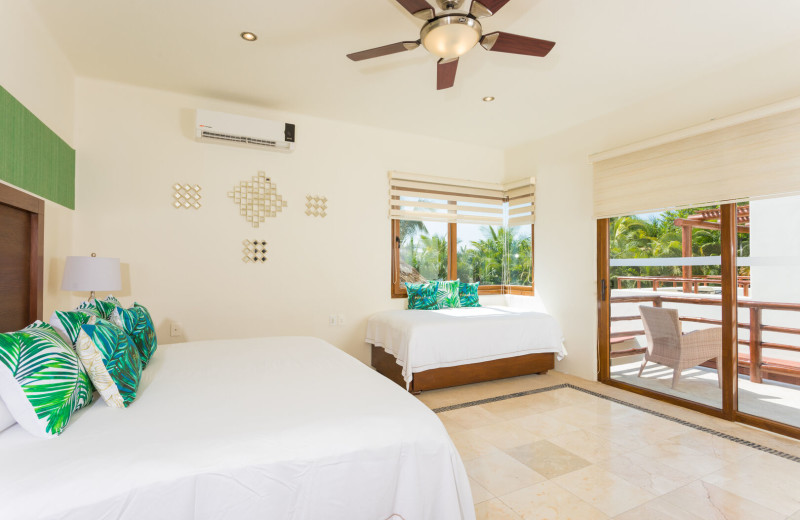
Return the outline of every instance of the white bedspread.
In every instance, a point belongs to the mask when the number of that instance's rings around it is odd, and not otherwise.
[[[78,414],[61,437],[46,441],[29,436],[17,425],[0,433],[0,519],[57,518],[73,519],[314,520],[400,520],[422,520],[475,519],[468,480],[461,460],[437,416],[395,384],[329,344],[314,338],[289,337],[188,343],[160,347],[144,375],[138,398],[127,410],[112,409],[100,400]]]
[[[369,317],[365,342],[381,347],[396,358],[406,382],[411,382],[414,373],[437,368],[461,365],[542,352],[555,352],[559,361],[567,354],[563,344],[563,334],[556,320],[550,314],[500,306],[470,308],[455,308],[438,310],[395,310],[382,312]]]

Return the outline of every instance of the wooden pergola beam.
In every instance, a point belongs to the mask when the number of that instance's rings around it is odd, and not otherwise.
[[[711,210],[704,210],[689,216],[687,218],[691,220],[717,220],[721,217],[722,213],[721,209],[713,209]],[[748,218],[749,220],[750,208],[749,204],[744,206],[738,206],[736,212],[738,221],[743,221]]]
[[[692,238],[693,222],[689,222],[689,224],[678,224],[679,220],[684,221],[684,219],[676,219],[675,224],[681,226],[682,234],[682,257],[689,257],[693,256],[692,245]],[[684,279],[692,277],[692,267],[684,265],[682,268],[682,275]],[[691,292],[691,283],[687,282],[683,282],[682,287],[684,294]]]
[[[674,220],[674,224],[684,229],[689,228],[689,229],[694,228],[712,230],[721,230],[721,225],[717,222],[713,222],[699,221],[680,218]],[[737,226],[737,232],[750,234],[750,230],[749,226]]]

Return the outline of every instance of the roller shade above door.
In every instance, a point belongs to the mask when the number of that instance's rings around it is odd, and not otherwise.
[[[719,120],[673,134],[652,140],[653,146],[630,146],[631,151],[610,152],[594,155],[590,159],[594,164],[594,212],[597,219],[681,207],[699,206],[710,203],[728,202],[800,192],[800,98]]]

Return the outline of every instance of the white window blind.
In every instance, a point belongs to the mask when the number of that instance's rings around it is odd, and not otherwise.
[[[727,202],[800,192],[800,98],[715,121],[653,140],[651,146],[632,145],[617,152],[607,152],[590,157],[594,166],[594,211],[597,219],[679,207],[688,207],[720,202]]]
[[[517,226],[534,224],[535,210],[535,181],[532,177],[514,182],[505,184],[505,193],[507,201],[508,213],[507,226]]]
[[[389,171],[390,195],[390,218],[406,220],[454,222],[487,225],[520,225],[533,222],[534,216],[535,186],[533,177],[505,185],[429,176]]]

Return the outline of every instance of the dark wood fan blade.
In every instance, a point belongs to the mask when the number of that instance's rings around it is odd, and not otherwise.
[[[478,18],[491,16],[498,12],[501,8],[507,4],[510,0],[473,0],[470,9],[470,14]]]
[[[401,6],[414,16],[427,20],[435,16],[435,12],[432,6],[425,0],[396,0]]]
[[[437,66],[437,90],[441,90],[449,88],[454,85],[458,64],[458,57],[449,61],[442,59],[439,60]]]
[[[420,41],[414,42],[400,42],[376,48],[349,54],[346,56],[354,61],[360,61],[415,49],[420,46]]]
[[[546,56],[552,49],[555,45],[555,42],[502,32],[497,32],[484,35],[480,43],[486,50],[500,52],[542,57]]]

